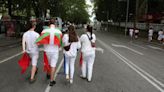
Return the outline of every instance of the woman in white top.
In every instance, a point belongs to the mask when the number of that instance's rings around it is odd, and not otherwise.
[[[81,50],[83,57],[82,69],[81,67],[82,71],[82,73],[81,77],[83,78],[87,78],[88,82],[90,82],[92,78],[92,74],[93,66],[95,59],[95,46],[94,46],[96,39],[96,37],[94,33],[92,33],[92,27],[88,25],[87,28],[87,32],[80,37],[81,44],[82,44]]]
[[[130,28],[129,30],[129,34],[132,40],[133,37],[133,32],[134,34],[133,30],[134,32],[133,28]]]
[[[153,35],[153,30],[154,29],[150,28],[148,34],[148,41],[151,42],[153,38],[152,39]]]
[[[66,61],[65,62],[66,66],[65,64],[66,72],[66,79],[70,81],[71,85],[73,82],[74,68],[76,56],[77,56],[77,50],[80,49],[81,45],[77,35],[75,31],[75,29],[73,25],[70,25],[68,28],[68,33],[64,35],[62,40],[64,45],[64,49],[65,59]],[[66,50],[65,48],[66,47],[69,49]]]
[[[161,44],[162,40],[163,33],[162,29],[158,32],[158,39],[157,39]]]
[[[31,76],[29,81],[31,82],[29,83],[33,83],[35,80],[34,76],[35,78],[35,74],[37,71],[37,64],[39,53],[38,47],[35,43],[36,39],[40,36],[39,35],[38,33],[34,31],[36,26],[35,25],[34,23],[30,23],[29,26],[30,29],[26,32],[23,34],[22,42],[22,46],[23,52],[27,52],[29,55],[31,59],[32,63]]]

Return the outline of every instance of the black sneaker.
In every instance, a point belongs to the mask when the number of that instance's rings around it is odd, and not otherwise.
[[[50,75],[48,73],[46,76],[47,79],[50,79]]]
[[[52,86],[56,84],[56,81],[50,81],[49,86]]]
[[[35,77],[34,79],[29,79],[29,83],[32,84],[36,81]]]

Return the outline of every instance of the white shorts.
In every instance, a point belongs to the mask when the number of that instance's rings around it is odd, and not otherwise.
[[[32,65],[33,66],[37,66],[38,59],[39,55],[39,53],[28,53],[31,59]]]
[[[50,65],[52,67],[56,67],[57,61],[58,61],[58,57],[59,53],[55,52],[46,52],[47,57]]]

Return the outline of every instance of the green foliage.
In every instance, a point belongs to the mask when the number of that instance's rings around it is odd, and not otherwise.
[[[60,5],[60,11],[59,11],[61,15],[62,19],[72,21],[70,22],[81,23],[85,23],[89,20],[89,16],[86,10],[87,6],[85,2],[85,0],[62,0],[59,5]]]
[[[46,10],[49,9],[52,17],[62,17],[62,19],[72,21],[70,22],[80,23],[84,23],[88,22],[89,18],[89,16],[86,10],[87,6],[88,7],[85,2],[85,0],[8,0],[8,2],[11,2],[12,6],[12,11],[11,11],[13,15],[19,16],[21,15],[29,17],[32,16],[41,17],[46,15]],[[4,4],[7,9],[8,4],[3,2],[6,2],[4,1],[0,3],[2,3]]]
[[[126,11],[127,3],[126,1],[128,0],[94,0],[94,11],[96,15],[96,19],[100,21],[103,20],[103,21],[107,21],[107,19],[111,19],[115,21],[125,21]],[[148,7],[148,13],[163,12],[164,12],[164,0],[147,0],[148,2],[147,1]],[[129,14],[132,14],[129,16],[132,21],[134,20],[136,7],[136,0],[129,0]],[[145,15],[144,14],[146,10],[146,5],[145,0],[137,0],[139,1],[138,4],[139,4],[138,9],[139,16]]]

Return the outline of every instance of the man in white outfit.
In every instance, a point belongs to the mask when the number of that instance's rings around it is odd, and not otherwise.
[[[22,46],[23,52],[27,52],[29,55],[31,59],[32,65],[31,73],[30,80],[29,79],[30,83],[33,83],[35,80],[35,75],[37,71],[37,65],[39,54],[39,52],[37,44],[35,44],[35,40],[39,37],[39,34],[33,30],[35,30],[35,24],[31,23],[29,23],[29,27],[30,29],[26,32],[23,34],[22,42]]]
[[[153,35],[153,29],[151,27],[148,32],[148,41],[151,42],[153,38],[152,39]]]
[[[60,42],[62,35],[61,31],[59,29],[55,28],[54,22],[55,22],[52,18],[49,23],[49,28],[43,30],[41,34],[43,34],[42,36],[46,35],[47,37],[46,36],[43,42],[44,43],[40,42],[42,43],[39,43],[44,45],[44,50],[46,53],[50,67],[51,67],[49,75],[48,73],[47,76],[51,75],[50,76],[50,84],[48,85],[52,86],[57,83],[55,82],[54,77],[54,76],[56,68],[57,60],[58,62],[59,52],[59,48],[61,44],[60,43]],[[42,38],[41,36],[40,38]]]
[[[95,48],[96,47],[92,46],[91,42],[94,43],[95,43],[96,39],[95,33],[94,35],[92,32],[92,26],[91,28],[88,24],[87,29],[87,30],[86,34],[83,34],[80,38],[81,43],[82,45],[81,50],[83,57],[83,61],[81,69],[82,69],[82,73],[81,77],[84,78],[88,78],[86,79],[90,82],[92,78],[93,65],[95,60]]]
[[[129,30],[129,34],[131,38],[132,41],[134,31],[133,28],[130,28]]]

